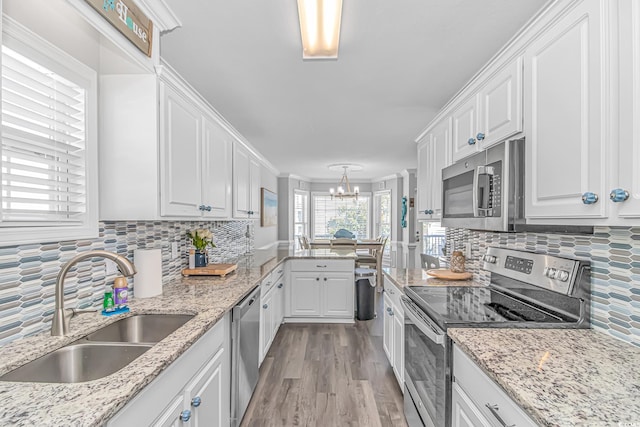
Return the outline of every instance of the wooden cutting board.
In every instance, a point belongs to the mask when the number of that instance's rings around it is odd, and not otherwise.
[[[189,268],[182,270],[182,276],[221,276],[223,277],[237,269],[237,264],[210,264],[204,267],[197,267],[193,269],[189,269]]]
[[[452,272],[448,269],[440,268],[442,269],[431,269],[426,272],[428,275],[444,280],[467,280],[472,278],[473,274],[469,272],[457,273]]]

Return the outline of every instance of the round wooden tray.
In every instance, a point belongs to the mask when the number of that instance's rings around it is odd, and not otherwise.
[[[431,269],[426,271],[427,274],[436,278],[444,280],[467,280],[472,278],[473,274],[469,272],[457,273],[453,272],[448,269],[441,268],[439,269]]]

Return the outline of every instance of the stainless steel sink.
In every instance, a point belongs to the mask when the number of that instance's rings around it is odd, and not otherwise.
[[[143,314],[121,319],[94,332],[79,340],[24,365],[0,377],[0,381],[63,383],[75,383],[89,381],[105,377],[121,369],[143,354],[155,344],[176,330],[195,316],[191,315],[157,314]]]
[[[76,341],[29,363],[0,377],[0,381],[59,383],[76,383],[94,380],[107,376],[121,369],[148,350],[153,345],[108,343],[93,343]]]
[[[111,342],[134,343],[157,343],[176,330],[195,316],[191,315],[157,314],[141,314],[119,320],[88,335],[85,339],[94,342]]]

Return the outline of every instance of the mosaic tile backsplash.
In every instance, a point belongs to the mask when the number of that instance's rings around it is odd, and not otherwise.
[[[471,243],[472,257],[466,261],[466,269],[474,274],[474,279],[488,284],[490,274],[480,269],[481,257],[489,246],[502,247],[563,256],[591,261],[592,271],[592,323],[593,327],[636,346],[640,347],[640,228],[622,227],[596,227],[594,235],[577,235],[526,233],[501,233],[474,231],[463,229],[447,229],[446,253],[451,253],[452,248],[463,249],[465,243]]]
[[[38,333],[49,328],[54,308],[55,283],[58,272],[64,263],[80,252],[97,249],[101,249],[121,254],[132,260],[134,248],[162,249],[163,283],[167,283],[180,275],[181,270],[188,265],[188,249],[191,243],[185,235],[189,231],[198,228],[207,228],[213,232],[216,248],[209,250],[209,262],[222,262],[231,261],[253,250],[253,221],[198,222],[180,221],[158,221],[154,222],[100,222],[98,239],[4,247],[0,247],[0,346],[19,338]],[[112,284],[116,274],[107,275],[107,262],[100,257],[78,263],[69,273],[65,282],[65,307],[79,307],[100,306],[103,298],[105,284]],[[178,256],[175,260],[171,258],[171,242],[178,242]],[[135,294],[134,279],[129,278],[129,285]]]

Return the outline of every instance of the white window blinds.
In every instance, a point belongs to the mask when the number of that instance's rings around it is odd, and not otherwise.
[[[332,199],[330,195],[313,195],[313,211],[314,239],[331,238],[336,231],[343,228],[355,234],[358,239],[364,239],[369,238],[370,222],[370,197],[365,195],[359,195],[358,200],[352,199],[342,199],[336,198]]]
[[[86,102],[86,89],[2,45],[2,143],[0,151],[2,157],[0,226],[15,226],[17,222],[33,225],[52,223],[81,223],[87,211],[86,148],[85,116]]]

